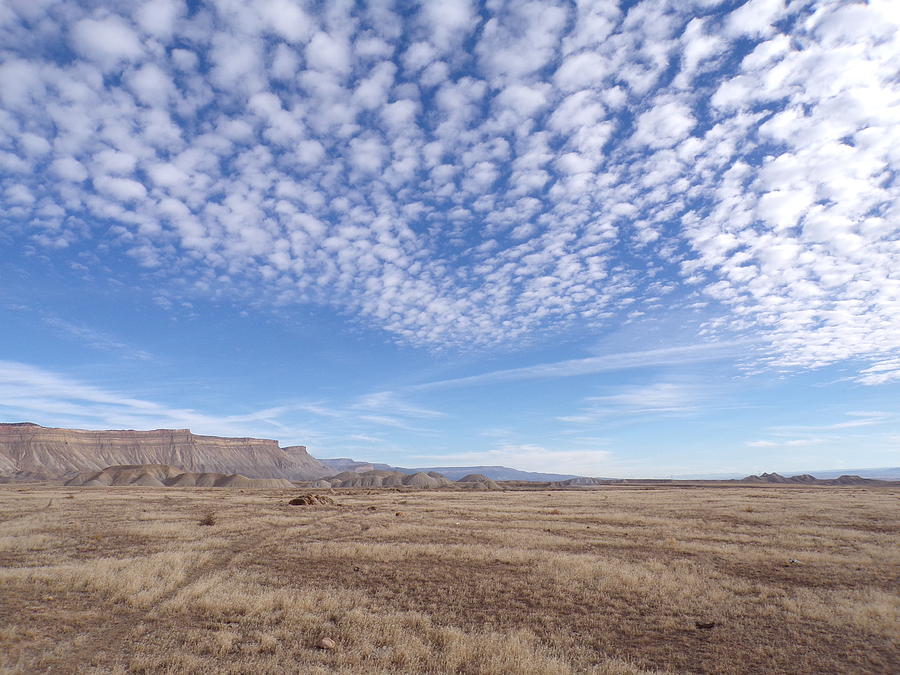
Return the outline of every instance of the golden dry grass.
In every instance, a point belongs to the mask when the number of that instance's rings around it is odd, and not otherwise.
[[[285,503],[296,492],[137,488],[72,488],[0,485],[0,669],[9,672],[266,672],[643,673],[879,673],[900,672],[900,565],[898,489],[888,487],[616,488],[546,492],[342,491],[337,506],[291,507]],[[336,640],[335,651],[315,648],[323,636]],[[199,524],[211,512],[216,524]]]

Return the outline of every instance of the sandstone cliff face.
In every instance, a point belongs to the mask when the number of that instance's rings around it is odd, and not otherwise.
[[[231,438],[195,435],[186,429],[142,431],[123,430],[101,431],[48,428],[28,423],[0,424],[0,475],[33,475],[59,479],[86,470],[101,470],[109,466],[146,464],[171,465],[188,472],[238,474],[252,478],[282,478],[290,480],[311,480],[328,475],[334,472],[309,455],[302,446],[293,446],[288,454],[273,440],[246,438]]]

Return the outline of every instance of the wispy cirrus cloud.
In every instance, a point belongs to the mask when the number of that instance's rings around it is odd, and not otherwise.
[[[119,354],[127,358],[148,361],[152,359],[152,355],[144,350],[136,348],[125,343],[105,332],[80,323],[69,321],[57,316],[46,314],[41,317],[45,325],[62,334],[93,348]]]
[[[380,392],[356,398],[343,405],[333,405],[320,402],[291,401],[234,414],[213,414],[202,410],[174,406],[135,396],[112,387],[98,386],[73,377],[29,364],[10,361],[0,361],[0,417],[10,421],[33,421],[43,425],[95,429],[121,428],[134,429],[167,428],[188,428],[199,434],[274,438],[288,443],[301,442],[322,453],[333,454],[336,450],[379,442],[390,445],[377,433],[383,429],[429,435],[435,432],[421,424],[445,416],[443,412],[413,406],[394,393]]]
[[[409,386],[410,390],[426,390],[453,387],[482,385],[508,381],[569,377],[640,368],[689,364],[731,359],[743,354],[751,343],[747,341],[731,341],[662,348],[650,350],[606,354],[602,356],[589,357],[493,371],[476,375],[430,382]]]
[[[771,427],[770,432],[778,434],[790,434],[798,432],[823,432],[847,430],[883,424],[895,419],[896,415],[888,412],[876,411],[851,411],[844,414],[852,419],[820,425],[794,425]]]
[[[749,447],[764,448],[772,448],[783,447],[787,448],[812,446],[821,444],[825,442],[822,438],[801,438],[799,439],[764,440],[749,441],[745,444]]]
[[[559,421],[566,423],[584,424],[628,416],[639,416],[643,418],[650,416],[695,413],[705,409],[705,405],[711,396],[711,392],[701,386],[667,382],[658,382],[650,384],[624,387],[615,393],[588,397],[584,400],[585,405],[577,414],[557,417]]]
[[[233,415],[212,415],[192,409],[173,407],[94,385],[38,367],[16,362],[0,361],[0,410],[5,418],[40,422],[50,418],[59,420],[58,424],[94,429],[117,428],[191,428],[196,433],[246,435],[250,430],[268,438],[274,431],[299,433],[297,429],[291,429],[279,420],[290,409],[285,406],[274,407]]]
[[[386,391],[380,391],[358,397],[351,405],[353,410],[387,412],[409,418],[436,418],[445,417],[446,413],[414,405],[400,398],[396,392]]]
[[[892,358],[875,362],[870,366],[860,371],[856,381],[867,385],[879,385],[900,380],[900,358]]]
[[[749,441],[745,444],[749,447],[762,448],[786,448],[812,446],[839,442],[858,432],[870,434],[870,428],[891,423],[896,420],[896,414],[883,411],[848,411],[843,415],[849,419],[817,425],[784,425],[767,428],[769,438]]]
[[[41,322],[55,333],[74,341],[94,349],[119,355],[127,359],[132,359],[142,361],[151,361],[154,357],[150,353],[126,342],[116,336],[81,321],[72,321],[45,310],[37,310],[25,305],[14,303],[5,303],[3,307],[9,311],[37,316]]]

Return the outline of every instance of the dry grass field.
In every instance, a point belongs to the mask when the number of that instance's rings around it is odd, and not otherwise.
[[[287,506],[287,500],[301,491],[131,488],[77,488],[0,485],[0,670],[7,672],[344,672],[571,673],[900,673],[900,520],[900,489],[884,487],[624,488],[553,492],[335,491],[336,506]],[[315,647],[324,636],[335,640],[334,650]]]

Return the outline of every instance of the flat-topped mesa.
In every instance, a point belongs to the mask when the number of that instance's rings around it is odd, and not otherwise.
[[[238,474],[252,478],[282,478],[290,480],[309,480],[328,475],[334,472],[310,456],[303,446],[292,446],[287,453],[274,439],[236,438],[196,435],[188,429],[126,430],[84,430],[41,427],[30,423],[0,424],[0,475],[40,475],[50,478],[66,477],[82,471],[98,470],[117,465],[171,465],[188,472]]]

